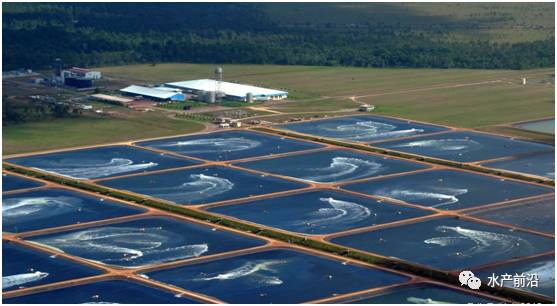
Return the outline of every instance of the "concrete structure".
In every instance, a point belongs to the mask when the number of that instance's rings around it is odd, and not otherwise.
[[[91,105],[82,104],[78,104],[78,107],[82,109],[83,110],[92,110],[93,108],[93,106]]]
[[[121,105],[125,105],[128,103],[133,101],[133,99],[126,98],[114,96],[103,94],[94,94],[90,96],[90,98],[102,101]]]
[[[374,110],[375,108],[375,106],[374,105],[364,104],[359,106],[359,111],[364,112],[370,112]]]
[[[161,101],[185,101],[185,96],[182,92],[178,91],[178,92],[168,90],[132,85],[127,87],[119,90],[123,93],[129,95],[146,97],[154,100]]]
[[[226,82],[218,82],[217,80],[205,79],[201,79],[199,80],[195,80],[178,82],[166,83],[165,86],[178,88],[190,93],[197,94],[202,94],[208,92],[215,92],[216,88],[223,94],[226,99],[241,101],[248,101],[250,96],[255,101],[280,100],[286,99],[289,92],[277,90],[241,84]]]
[[[73,67],[72,68],[64,70],[63,73],[67,73],[75,77],[77,77],[89,79],[93,80],[96,79],[101,79],[102,75],[100,71],[95,71],[83,68]]]
[[[214,123],[218,124],[225,123],[230,123],[232,120],[232,118],[226,117],[217,117],[216,119],[215,117]]]

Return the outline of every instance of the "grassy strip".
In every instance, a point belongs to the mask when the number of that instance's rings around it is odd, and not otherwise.
[[[402,152],[392,151],[387,149],[369,146],[362,144],[357,144],[347,143],[331,139],[301,134],[264,127],[254,127],[251,129],[285,136],[294,137],[300,139],[309,140],[342,147],[360,150],[395,157],[440,165],[487,174],[495,175],[503,177],[541,184],[554,187],[556,183],[552,180],[548,179],[535,178],[525,175],[518,174],[496,169],[494,169],[445,160],[429,157],[420,156]]]
[[[321,251],[351,259],[373,264],[387,268],[437,280],[459,286],[460,282],[457,277],[446,272],[418,265],[395,259],[376,256],[335,245],[330,243],[319,241],[303,236],[289,234],[269,229],[264,229],[256,226],[217,216],[201,211],[193,210],[183,206],[168,203],[140,196],[94,184],[49,174],[45,174],[38,171],[3,162],[3,169],[9,171],[71,187],[108,196],[173,213],[216,224],[241,231],[254,234],[262,237],[269,238]],[[492,288],[484,284],[481,289],[495,295],[525,303],[555,303],[551,300],[528,293],[507,288]]]

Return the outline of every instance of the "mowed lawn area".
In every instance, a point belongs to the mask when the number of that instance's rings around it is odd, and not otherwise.
[[[516,82],[511,83],[506,81],[470,86],[429,90],[421,92],[364,97],[357,100],[364,102],[374,104],[379,107],[378,111],[382,113],[459,127],[474,128],[523,120],[553,116],[554,112],[554,84],[539,83],[532,80],[530,84],[522,85]]]
[[[274,110],[289,113],[343,110],[356,107],[362,103],[370,103],[377,106],[377,112],[412,119],[469,128],[480,128],[512,122],[554,116],[554,80],[553,69],[519,70],[428,69],[392,69],[262,65],[223,65],[225,81],[240,82],[286,90],[290,92],[290,98],[298,101],[269,107]],[[106,75],[121,78],[153,83],[158,83],[201,78],[211,78],[215,65],[177,64],[137,65],[100,68]],[[522,86],[521,81],[523,77],[527,77],[527,84]]]
[[[168,118],[160,114],[146,113],[140,117],[122,118],[102,118],[84,117],[72,119],[59,119],[48,121],[21,124],[3,127],[3,155],[63,148],[125,141],[154,137],[189,133],[202,130],[205,126],[201,123],[187,120]]]

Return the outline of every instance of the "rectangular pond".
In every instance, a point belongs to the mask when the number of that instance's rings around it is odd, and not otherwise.
[[[165,217],[150,217],[130,221],[56,233],[28,238],[28,240],[60,250],[66,253],[110,265],[125,267],[134,267],[191,258],[264,245],[265,241],[221,230],[198,224]]]
[[[110,280],[69,287],[6,299],[3,299],[3,303],[10,304],[117,304],[198,304],[199,302],[187,297],[178,295],[134,282],[119,280]]]
[[[101,185],[130,191],[186,205],[193,204],[200,204],[234,199],[301,188],[307,185],[273,177],[261,175],[220,166],[213,166],[146,175],[136,176],[99,182]]]
[[[547,233],[554,233],[555,227],[555,196],[549,198],[529,201],[527,202],[514,205],[507,205],[471,213],[471,215],[488,220],[521,227]]]
[[[425,124],[404,120],[371,115],[365,116],[355,116],[335,118],[297,123],[291,123],[277,126],[280,128],[290,130],[301,133],[330,138],[361,142],[367,142],[418,135],[448,130],[447,128],[435,125]]]
[[[102,271],[78,264],[71,261],[25,247],[9,242],[2,241],[2,290],[3,292],[21,288],[25,288],[79,278],[88,277],[102,273]]]
[[[77,179],[94,179],[157,170],[194,165],[199,162],[190,159],[182,158],[127,146],[109,146],[95,148],[52,153],[9,159],[7,161],[16,164]]]
[[[177,153],[209,160],[232,160],[305,150],[318,148],[323,146],[318,144],[248,131],[222,131],[213,133],[170,138],[158,140],[141,142],[137,145],[175,152]]]
[[[444,270],[456,270],[488,264],[517,257],[532,255],[549,251],[554,249],[554,239],[528,233],[510,230],[510,229],[446,217],[367,232],[340,237],[332,239],[333,243],[383,255],[402,259],[411,262]]]
[[[514,127],[525,130],[543,133],[550,134],[555,134],[555,119],[548,119],[546,120],[539,120],[515,124]]]
[[[239,163],[237,165],[243,167],[292,177],[310,182],[325,183],[334,183],[389,174],[404,172],[428,168],[429,166],[412,162],[384,157],[379,155],[358,153],[346,150],[325,150],[322,151],[276,158],[261,160]]]
[[[453,170],[434,170],[389,178],[366,181],[342,186],[343,189],[394,199],[414,204],[448,210],[455,210],[469,208],[504,201],[544,194],[549,194],[554,192],[553,188],[509,180],[505,180],[494,177]]]
[[[555,297],[555,255],[551,255],[549,256],[538,257],[498,266],[486,268],[479,271],[474,271],[476,276],[482,279],[482,282],[488,284],[489,282],[489,277],[498,276],[498,284],[495,285],[500,287],[502,278],[501,275],[505,274],[512,275],[511,279],[517,275],[525,277],[525,282],[531,284],[531,286],[520,284],[515,287],[514,281],[504,281],[501,285],[519,290],[527,291],[550,297]],[[537,286],[533,286],[533,284],[529,281],[537,279]]]
[[[404,285],[402,286],[375,293],[358,296],[344,300],[337,301],[337,303],[348,304],[467,304],[471,303],[476,304],[499,304],[501,301],[469,293],[468,292],[434,284],[421,283],[421,284]]]
[[[210,208],[209,211],[284,230],[306,234],[328,234],[360,227],[376,225],[430,214],[430,212],[398,205],[390,204],[386,202],[339,192],[323,190],[253,201],[235,205],[227,205]]]
[[[62,189],[42,189],[33,191],[7,195],[3,196],[2,211],[2,231],[15,233],[74,224],[136,214],[146,211],[145,210],[81,193]]]
[[[272,303],[299,303],[367,289],[409,281],[408,277],[376,269],[358,266],[297,251],[282,249],[274,249],[266,251],[184,266],[176,268],[147,273],[149,277],[155,280],[215,297],[228,303],[259,303],[263,304]]]
[[[534,175],[555,180],[555,155],[554,151],[544,153],[521,156],[503,160],[484,163],[481,165],[488,167]]]
[[[44,185],[43,183],[29,179],[24,178],[19,176],[11,175],[3,173],[2,176],[2,191],[5,192],[23,189],[39,187]]]
[[[378,143],[373,146],[399,151],[431,157],[460,162],[473,162],[521,154],[532,153],[537,153],[554,151],[554,147],[549,145],[513,139],[506,137],[473,132],[451,132],[436,135],[416,137],[416,138]]]

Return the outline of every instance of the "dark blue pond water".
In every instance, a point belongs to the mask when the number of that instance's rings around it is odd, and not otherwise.
[[[306,185],[285,180],[218,166],[213,167],[199,168],[169,172],[158,174],[124,178],[101,182],[100,184],[118,189],[122,189],[159,198],[181,204],[199,204],[245,197],[294,189],[302,188]]]
[[[425,172],[391,178],[363,182],[347,185],[341,188],[363,193],[391,198],[415,204],[449,210],[461,209],[513,199],[554,192],[552,188],[508,180],[503,180],[488,176],[479,175],[461,171],[443,170]]]
[[[37,187],[42,186],[43,184],[39,182],[12,175],[4,174],[2,174],[2,191],[4,192],[22,189]]]
[[[171,293],[163,291],[137,283],[126,281],[116,280],[112,280],[82,285],[22,296],[9,299],[3,299],[3,303],[14,304],[78,304],[95,303],[93,304],[108,303],[137,304],[198,304],[199,302],[186,297],[180,297]]]
[[[553,146],[531,142],[516,140],[510,138],[473,132],[451,132],[438,135],[425,136],[404,140],[385,142],[373,145],[380,147],[416,154],[462,162],[467,162],[478,161],[520,154],[539,152],[548,152],[554,150]]]
[[[191,160],[162,154],[126,146],[112,146],[55,153],[10,159],[7,161],[17,164],[38,169],[57,174],[79,179],[88,179],[101,178],[134,173],[186,166],[194,164],[198,162]]]
[[[332,239],[332,242],[351,247],[388,256],[396,257],[404,260],[445,270],[454,270],[482,265],[516,257],[531,255],[553,250],[554,246],[554,240],[546,237],[515,231],[509,229],[450,218],[442,218],[422,222],[341,237]]]
[[[131,267],[178,260],[263,245],[264,241],[243,236],[197,224],[161,217],[151,217],[126,222],[106,225],[29,238],[30,240],[56,248],[70,254],[112,265]]]
[[[144,210],[84,194],[76,192],[60,189],[44,189],[40,190],[20,193],[4,196],[2,206],[2,230],[9,232],[21,232],[59,226],[86,222],[135,214],[143,212]]]
[[[555,225],[555,197],[546,199],[529,201],[529,203],[517,205],[508,205],[484,211],[472,213],[472,215],[485,219],[535,230],[550,233],[554,233]]]
[[[525,156],[515,158],[508,160],[498,161],[482,164],[483,166],[524,173],[555,179],[555,164],[554,151],[544,153]]]
[[[138,143],[138,145],[176,152],[182,154],[210,160],[231,160],[297,151],[318,148],[323,146],[314,143],[306,142],[274,136],[254,132],[244,131],[226,131],[207,134],[163,139]]]
[[[377,116],[370,115],[368,116],[355,116],[329,119],[298,123],[285,124],[278,127],[302,133],[331,138],[362,142],[368,142],[386,139],[411,136],[447,130],[447,128],[433,125],[422,124],[404,120],[400,120]]]
[[[235,205],[220,206],[209,209],[209,211],[218,213],[285,230],[307,234],[327,234],[359,227],[375,225],[429,214],[429,212],[397,205],[393,205],[386,202],[379,202],[375,200],[332,191],[323,190],[281,197],[266,199]]]
[[[271,159],[247,162],[238,164],[239,166],[293,177],[312,182],[329,183],[347,181],[351,180],[414,170],[427,168],[427,166],[410,162],[382,157],[378,155],[362,154],[344,150],[327,150],[318,152],[290,156]]]
[[[503,286],[521,290],[528,291],[551,297],[555,297],[555,255],[551,256],[546,256],[533,259],[525,260],[514,263],[496,267],[486,268],[481,271],[474,271],[476,276],[480,277],[483,283],[488,284],[489,282],[489,277],[499,276],[498,283],[501,284],[502,274],[509,274],[513,276],[512,279],[517,275],[523,275],[527,278],[525,280],[538,278],[538,287],[528,286],[519,283],[516,287],[513,281],[507,281],[503,282]],[[526,282],[532,285],[532,282]],[[532,277],[532,275],[536,275],[536,277]]]
[[[457,304],[480,303],[501,303],[499,301],[486,298],[476,295],[442,286],[430,284],[418,284],[414,285],[407,285],[382,292],[341,301],[338,303],[365,304]]]
[[[228,303],[298,303],[371,288],[407,281],[407,277],[374,269],[356,266],[295,251],[280,249],[267,251],[234,257],[171,269],[153,272],[147,274],[153,279],[218,298]]]
[[[7,291],[26,287],[30,287],[72,279],[91,276],[102,273],[101,271],[88,267],[77,264],[73,262],[44,253],[36,251],[8,242],[2,242],[2,290]]]

